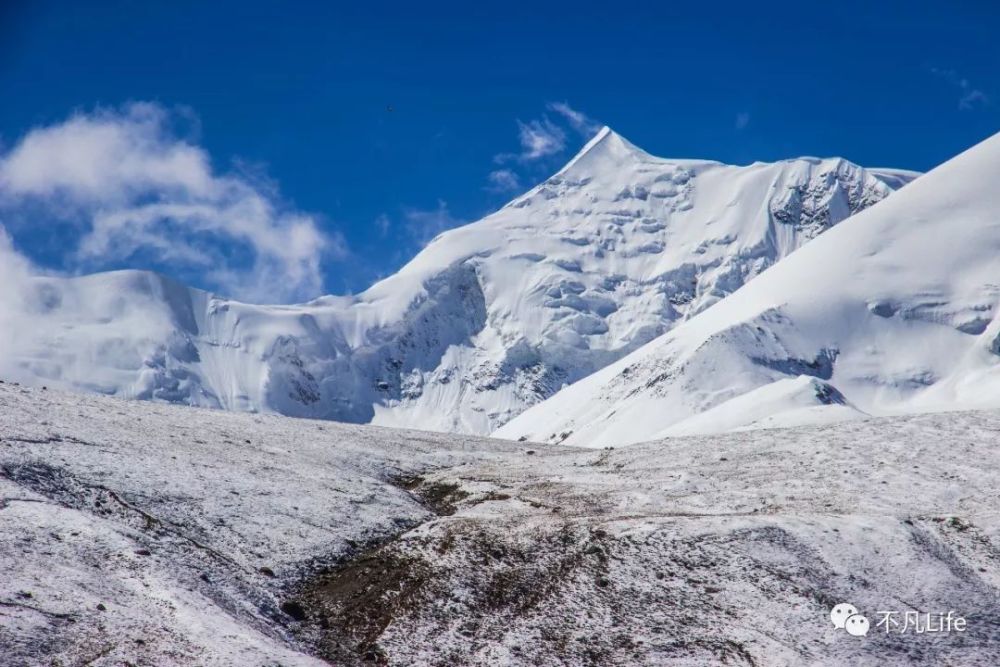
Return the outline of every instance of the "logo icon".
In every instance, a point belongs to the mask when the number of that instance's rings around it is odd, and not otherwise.
[[[868,618],[858,612],[860,611],[853,605],[848,603],[840,603],[833,607],[830,613],[831,620],[835,628],[840,629],[844,629],[849,634],[853,636],[865,636],[869,633],[870,623]]]
[[[858,609],[852,605],[847,603],[841,603],[834,606],[830,614],[831,620],[835,628],[844,630],[847,619],[851,616],[859,613]]]
[[[869,631],[870,623],[866,616],[859,614],[854,614],[847,619],[845,626],[846,631],[853,636],[866,636]]]

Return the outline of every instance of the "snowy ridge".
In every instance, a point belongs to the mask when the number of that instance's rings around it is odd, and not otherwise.
[[[667,160],[648,155],[606,127],[558,173],[481,221],[441,234],[400,271],[356,297],[326,297],[294,307],[253,306],[217,297],[144,272],[119,272],[68,280],[38,277],[12,325],[14,341],[0,353],[0,374],[34,384],[243,411],[272,411],[288,415],[485,434],[566,386],[600,369],[718,302],[779,260],[850,215],[882,200],[910,176],[885,170],[873,174],[842,159],[807,158],[739,167],[699,160]]]
[[[1000,405],[1000,281],[1000,195],[995,185],[1000,175],[1000,138],[999,134],[924,175],[891,198],[854,217],[796,253],[713,308],[517,418],[497,433],[502,436],[544,439],[595,446],[633,442],[663,435],[715,431],[748,426],[770,426],[862,416]]]

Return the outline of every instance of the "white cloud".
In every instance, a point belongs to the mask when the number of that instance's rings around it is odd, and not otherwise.
[[[746,128],[749,124],[750,120],[750,116],[749,112],[741,112],[737,114],[735,121],[735,126],[737,130],[742,130]]]
[[[35,272],[29,261],[15,250],[12,240],[2,225],[0,225],[0,377],[11,377],[17,370],[9,365],[8,352],[17,349],[25,336],[31,336],[31,329],[24,326],[23,319],[28,305],[25,300],[29,290],[29,281]]]
[[[519,138],[522,149],[520,160],[529,161],[535,160],[562,152],[565,148],[566,142],[566,135],[562,129],[547,118],[543,118],[525,123],[518,121],[519,131]]]
[[[990,103],[989,97],[982,91],[978,89],[966,89],[959,100],[959,108],[963,110],[972,110],[978,105],[985,106]]]
[[[937,76],[942,78],[953,86],[957,88],[960,94],[957,107],[961,110],[973,110],[978,107],[987,106],[991,105],[991,99],[985,92],[972,86],[968,79],[960,75],[955,70],[932,67],[930,71]]]
[[[589,139],[594,134],[601,129],[602,125],[582,112],[574,109],[565,102],[554,102],[547,105],[548,109],[564,117],[569,123],[572,128],[582,135]]]
[[[462,225],[464,221],[455,218],[451,213],[446,202],[439,200],[436,209],[424,210],[412,208],[404,210],[407,232],[421,245],[425,245],[443,231]]]
[[[517,191],[521,189],[521,184],[518,175],[510,169],[499,169],[491,172],[488,177],[489,185],[487,189],[493,192],[502,193]]]
[[[206,195],[211,186],[211,168],[203,150],[165,135],[167,115],[160,107],[147,104],[133,104],[122,113],[101,111],[89,116],[78,115],[61,124],[33,130],[0,162],[0,191],[7,195],[31,195],[45,197],[61,195],[83,202],[120,202],[150,189]]]
[[[567,130],[571,129],[589,140],[601,128],[601,124],[583,113],[571,107],[565,102],[551,102],[546,105],[547,111],[553,113],[527,122],[517,121],[518,129],[518,136],[521,147],[520,153],[501,153],[494,156],[494,163],[502,165],[515,161],[525,164],[541,161],[545,158],[563,153],[567,147]],[[506,178],[505,172],[513,174],[510,170],[499,170],[497,178]],[[499,186],[494,182],[493,187]]]
[[[388,234],[392,226],[391,219],[384,213],[378,216],[375,220],[375,225],[381,238],[385,238]]]
[[[323,256],[342,257],[347,249],[341,236],[323,233],[314,217],[293,210],[281,201],[272,185],[238,172],[218,173],[205,150],[177,136],[171,127],[172,115],[158,105],[143,103],[120,109],[75,115],[63,123],[33,130],[0,159],[0,207],[12,212],[29,205],[75,224],[80,233],[76,248],[65,257],[78,270],[92,270],[141,255],[177,266],[178,272],[193,271],[207,280],[207,286],[252,301],[305,299],[321,294],[323,286],[320,267]]]

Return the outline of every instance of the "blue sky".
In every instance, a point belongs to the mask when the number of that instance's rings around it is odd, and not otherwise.
[[[0,219],[17,248],[41,269],[74,273],[125,267],[154,267],[198,285],[266,302],[359,290],[400,266],[436,231],[479,218],[556,169],[581,146],[594,124],[605,123],[652,154],[743,163],[805,155],[841,155],[864,165],[928,169],[1000,129],[1000,5],[989,1],[771,2],[658,3],[649,9],[596,3],[391,3],[165,2],[44,2],[4,2],[0,11]],[[88,169],[119,169],[97,189],[70,159],[80,144],[119,142],[90,160]],[[252,210],[250,227],[240,216]]]

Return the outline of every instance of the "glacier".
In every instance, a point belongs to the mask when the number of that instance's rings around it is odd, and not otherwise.
[[[851,218],[793,254],[710,309],[690,319],[653,342],[529,410],[498,430],[496,435],[595,446],[620,445],[663,436],[834,421],[919,412],[997,407],[1000,403],[1000,281],[1000,192],[995,186],[1000,173],[1000,135],[995,135],[919,178],[889,198]]]

